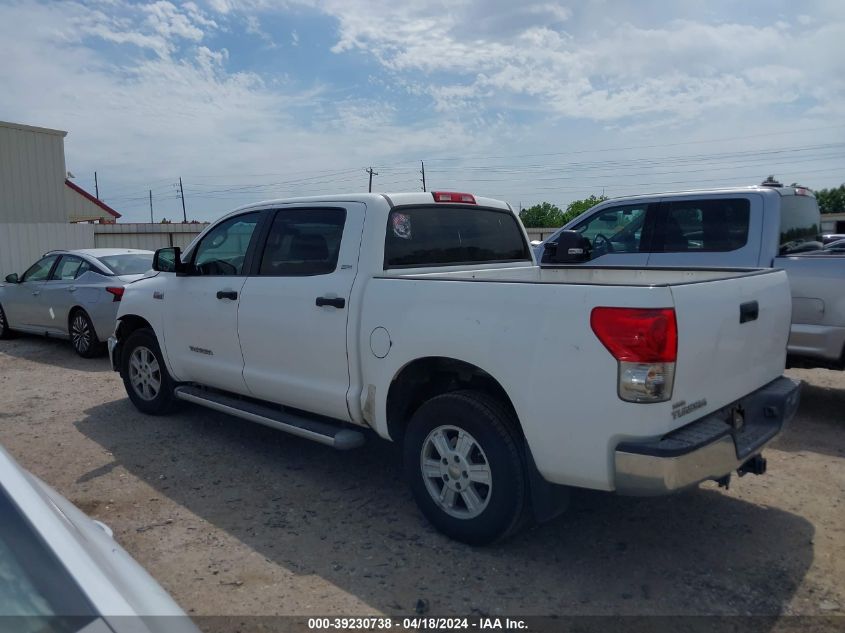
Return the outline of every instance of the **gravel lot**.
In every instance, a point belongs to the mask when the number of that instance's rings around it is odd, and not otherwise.
[[[116,538],[169,591],[188,613],[198,615],[282,614],[315,615],[413,614],[419,599],[436,615],[663,614],[762,614],[843,615],[845,603],[845,373],[820,370],[790,370],[790,375],[806,380],[800,412],[790,428],[768,452],[769,474],[734,479],[728,492],[708,483],[695,491],[669,498],[635,499],[578,491],[567,514],[494,547],[475,550],[440,537],[422,518],[401,479],[399,458],[390,444],[373,441],[357,451],[343,453],[187,404],[169,418],[153,418],[136,413],[106,358],[80,360],[64,342],[22,337],[0,343],[0,442],[21,463],[92,516],[112,526]]]

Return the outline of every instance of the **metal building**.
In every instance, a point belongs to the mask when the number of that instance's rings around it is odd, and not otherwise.
[[[67,173],[64,152],[64,138],[67,133],[63,131],[0,121],[0,280],[11,272],[21,273],[41,255],[48,250],[59,248],[89,248],[94,246],[93,226],[89,224],[70,224],[70,211],[76,207],[72,205],[68,192],[75,196],[81,195],[66,184]],[[98,207],[98,211],[113,222],[114,217]]]

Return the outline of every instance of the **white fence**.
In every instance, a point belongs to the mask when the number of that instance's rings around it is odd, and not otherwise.
[[[45,223],[0,223],[0,279],[11,273],[21,274],[47,251],[55,249],[72,249],[91,248],[95,245],[94,226],[89,224]]]
[[[525,228],[528,235],[530,241],[538,240],[543,241],[553,233],[558,230],[559,226],[558,228]]]
[[[177,246],[184,249],[208,224],[207,223],[185,224],[116,223],[114,224],[101,224],[93,225],[95,246],[99,248],[130,248],[152,250],[172,246]]]

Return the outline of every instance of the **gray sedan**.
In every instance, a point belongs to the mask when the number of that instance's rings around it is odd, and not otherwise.
[[[118,305],[126,284],[139,278],[151,268],[153,252],[144,250],[99,248],[82,250],[48,252],[20,276],[10,273],[0,285],[0,338],[8,338],[14,331],[18,331],[69,339],[75,351],[82,357],[89,358],[103,351],[103,342],[113,333]]]

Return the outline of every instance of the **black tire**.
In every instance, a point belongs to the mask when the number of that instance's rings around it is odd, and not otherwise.
[[[120,374],[129,397],[137,409],[144,413],[155,415],[165,414],[172,408],[174,401],[173,391],[175,386],[168,372],[154,332],[146,327],[133,331],[122,346],[120,361]],[[144,359],[148,359],[147,366],[148,371],[143,371]],[[141,365],[133,365],[133,358]],[[157,381],[158,387],[154,387]]]
[[[417,503],[424,515],[439,531],[456,540],[473,545],[481,545],[504,539],[521,527],[529,508],[528,482],[517,423],[512,414],[494,398],[477,391],[457,391],[436,396],[422,405],[411,418],[404,439],[404,460],[406,475]],[[471,448],[465,461],[459,448],[459,442],[466,446],[471,439],[477,448]],[[485,462],[490,486],[474,481],[473,477],[483,475]],[[436,444],[445,438],[449,443],[446,457],[437,450]],[[429,477],[423,473],[424,461],[429,469]],[[468,505],[469,487],[475,493]],[[434,499],[439,490],[442,501]],[[467,470],[472,470],[474,474],[467,478]],[[453,505],[448,510],[451,497]],[[441,468],[439,476],[435,468]]]
[[[9,327],[7,319],[2,307],[0,305],[0,339],[8,339],[12,337],[12,331]]]
[[[76,309],[71,314],[68,320],[71,345],[76,353],[83,358],[93,358],[102,354],[104,347],[97,336],[93,323],[87,313],[81,309]]]

